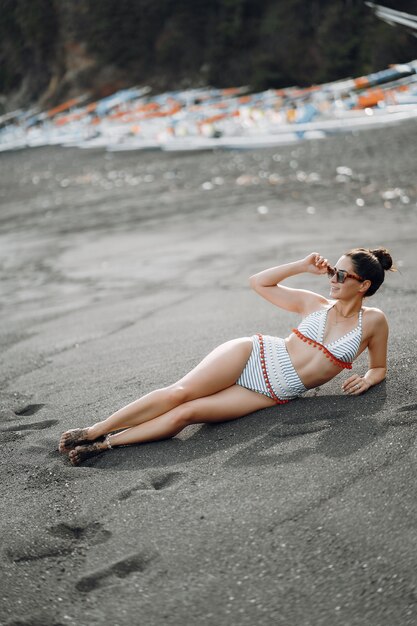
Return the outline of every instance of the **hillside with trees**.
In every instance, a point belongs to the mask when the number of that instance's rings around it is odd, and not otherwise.
[[[218,86],[247,85],[253,90],[294,85],[303,86],[367,73],[385,68],[391,63],[405,62],[417,57],[417,39],[399,27],[392,27],[378,20],[362,0],[0,0],[0,111],[36,102],[51,105],[70,97],[89,91],[98,96],[106,95],[119,88],[134,85],[149,85],[158,91],[204,85]],[[399,10],[415,12],[415,0],[387,1],[382,4]]]

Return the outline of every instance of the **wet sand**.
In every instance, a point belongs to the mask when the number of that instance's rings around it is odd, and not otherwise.
[[[415,122],[399,126],[271,150],[186,154],[88,152],[74,149],[44,148],[0,155],[1,449],[1,625],[56,626],[81,624],[146,625],[407,626],[416,623],[416,504],[415,471],[416,399],[415,334],[417,207],[417,135]],[[387,381],[358,398],[341,396],[340,386],[345,374],[291,404],[258,412],[236,422],[190,427],[173,440],[114,450],[75,469],[56,450],[61,431],[101,419],[144,393],[178,379],[216,345],[229,338],[261,332],[285,336],[297,319],[260,300],[247,286],[247,276],[265,267],[299,258],[314,249],[333,260],[351,246],[389,246],[401,272],[390,275],[371,303],[384,309],[390,321],[389,374]],[[327,293],[327,278],[300,275],[287,283]],[[355,363],[354,371],[365,372],[364,356]]]

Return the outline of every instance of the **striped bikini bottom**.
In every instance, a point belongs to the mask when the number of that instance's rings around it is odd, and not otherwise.
[[[278,404],[285,403],[303,394],[307,389],[302,382],[293,366],[286,348],[284,339],[267,335],[258,334],[252,337],[253,349],[242,373],[236,383],[241,386],[265,395],[275,400]]]

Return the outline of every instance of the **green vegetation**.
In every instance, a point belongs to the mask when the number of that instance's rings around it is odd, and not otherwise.
[[[306,85],[376,71],[394,62],[404,62],[417,57],[417,40],[399,27],[393,28],[376,19],[362,0],[0,0],[0,92],[3,96],[21,91],[21,101],[34,101],[46,93],[50,102],[83,91],[88,87],[99,90],[105,81],[99,72],[107,68],[106,81],[115,85],[150,84],[158,90],[209,84],[214,86],[249,85],[255,90],[292,85]],[[94,74],[83,74],[74,59],[74,50],[81,47],[94,70]],[[387,1],[383,5],[415,13],[415,0]]]

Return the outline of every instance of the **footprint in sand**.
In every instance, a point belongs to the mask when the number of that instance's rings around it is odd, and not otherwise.
[[[42,430],[50,428],[58,423],[58,420],[54,420],[43,420],[38,422],[26,423],[10,426],[0,428],[0,432],[6,434],[1,438],[4,440],[16,439],[16,435],[14,438],[12,433],[19,433],[18,437],[21,438],[25,436],[21,431]],[[29,404],[20,409],[14,411],[14,415],[18,417],[24,417],[33,415],[46,405],[43,404]],[[14,421],[17,419],[12,417],[7,419],[7,421]]]
[[[20,424],[16,426],[11,426],[4,428],[0,429],[1,432],[16,432],[30,430],[42,430],[47,429],[57,424],[59,420],[43,420],[45,421],[31,423],[27,424]]]
[[[147,481],[142,481],[133,487],[122,491],[117,495],[117,500],[122,501],[127,500],[136,493],[142,491],[158,491],[172,486],[182,480],[183,476],[182,472],[170,472],[172,473],[159,474],[152,477]]]
[[[392,416],[384,422],[384,423],[394,427],[399,426],[409,426],[415,424],[417,420],[417,416],[415,414],[417,411],[417,404],[411,404],[400,407],[396,410],[396,415]]]
[[[183,475],[181,472],[170,472],[172,473],[162,474],[155,476],[151,479],[151,487],[156,490],[160,490],[169,487],[178,482],[182,479]]]
[[[78,541],[88,540],[90,545],[97,545],[108,541],[113,534],[109,531],[104,529],[102,524],[98,522],[92,522],[86,526],[78,525],[72,525],[64,523],[60,523],[49,528],[48,531],[51,535],[65,540]]]
[[[397,408],[397,413],[417,411],[417,403],[415,404],[407,405],[403,406],[398,409]]]
[[[29,404],[24,407],[24,408],[14,411],[15,415],[19,416],[23,416],[32,415],[36,413],[46,405],[43,404]]]
[[[116,562],[105,568],[96,571],[80,579],[76,585],[76,589],[84,593],[89,593],[96,589],[104,586],[108,583],[114,583],[114,578],[123,579],[134,573],[143,573],[148,567],[151,562],[156,556],[149,553],[136,553]]]
[[[18,544],[13,548],[9,548],[6,553],[9,559],[16,563],[37,561],[49,558],[56,558],[68,555],[74,551],[83,541],[88,540],[89,545],[97,545],[108,541],[113,534],[109,531],[104,529],[102,524],[98,522],[92,522],[84,526],[80,524],[73,525],[62,523],[52,526],[46,530],[51,537],[61,540],[57,543],[45,536],[38,540],[23,544]]]

